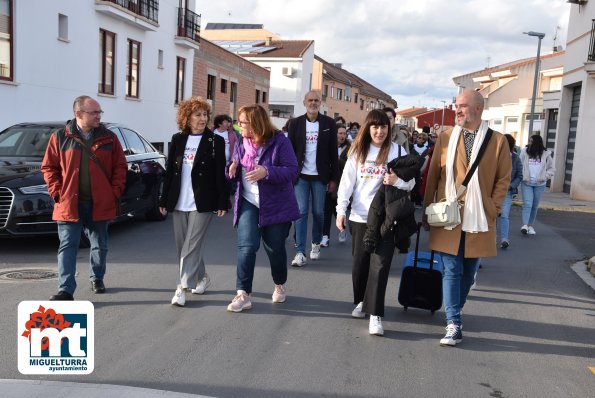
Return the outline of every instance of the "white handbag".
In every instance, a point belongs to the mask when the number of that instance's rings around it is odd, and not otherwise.
[[[454,201],[449,201],[443,198],[440,202],[432,203],[426,207],[425,212],[428,224],[434,227],[454,227],[461,223],[460,210],[460,205],[458,199]]]

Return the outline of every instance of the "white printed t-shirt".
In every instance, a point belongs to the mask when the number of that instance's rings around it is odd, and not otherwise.
[[[301,171],[302,174],[311,175],[318,175],[316,164],[316,154],[317,144],[319,132],[319,124],[318,120],[313,123],[306,119],[306,139],[305,158],[303,167]]]
[[[230,148],[229,133],[228,131],[224,131],[222,132],[215,128],[214,133],[220,136],[224,139],[225,143],[225,151],[226,163],[230,163]]]
[[[184,152],[182,163],[181,182],[179,197],[175,209],[179,211],[197,211],[192,185],[191,174],[197,150],[201,141],[202,135],[189,135]]]
[[[382,184],[384,175],[387,170],[386,164],[376,165],[375,162],[380,149],[370,144],[370,149],[364,164],[357,163],[355,154],[350,155],[346,163],[338,189],[338,197],[336,210],[338,215],[345,215],[349,202],[349,198],[353,196],[351,211],[349,220],[360,223],[366,223],[369,209],[372,201],[376,193]],[[397,188],[407,191],[411,191],[415,184],[415,178],[406,182],[399,179],[396,185]],[[398,144],[392,143],[388,158],[389,161],[398,157]],[[401,152],[406,153],[403,146]]]

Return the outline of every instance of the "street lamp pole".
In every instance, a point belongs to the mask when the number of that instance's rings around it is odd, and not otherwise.
[[[540,56],[541,40],[545,37],[545,33],[534,32],[533,30],[528,32],[522,32],[530,36],[538,37],[538,45],[536,61],[534,79],[532,101],[529,126],[529,135],[533,134],[533,126],[535,110],[536,97],[537,93],[538,77],[540,66]]]
[[[444,121],[446,101],[444,100],[440,101],[443,102],[442,114],[441,131],[441,132],[444,131]]]

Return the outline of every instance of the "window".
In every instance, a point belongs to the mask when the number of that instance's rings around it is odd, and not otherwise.
[[[227,82],[229,82],[225,79],[221,79],[221,85],[220,83],[221,89],[221,93],[227,93]]]
[[[100,55],[99,59],[100,61],[99,76],[98,93],[114,95],[114,74],[115,52],[115,34],[106,30],[100,29]]]
[[[263,91],[262,94],[262,103],[265,103],[266,105],[267,99],[267,92]]]
[[[325,98],[328,94],[328,85],[324,85],[323,92],[322,94]]]
[[[259,103],[260,101],[260,90],[257,89],[256,91],[255,98],[255,103]]]
[[[176,62],[176,92],[175,103],[177,104],[184,99],[184,95],[185,73],[185,58],[181,57],[176,57],[177,61]]]
[[[163,55],[163,50],[158,50],[158,67],[159,69],[163,69],[164,68],[163,64],[164,58],[163,60],[164,53]]]
[[[355,103],[357,104],[358,102],[358,93],[355,93],[354,102]]]
[[[337,100],[342,100],[343,96],[343,90],[341,88],[337,88],[337,96]]]
[[[58,14],[58,39],[66,41],[68,41],[68,16],[62,14]]]
[[[13,81],[13,44],[14,40],[13,33],[12,20],[13,0],[0,0],[0,79]]]
[[[331,92],[330,97],[333,98],[334,98],[334,86],[331,86]]]
[[[139,96],[140,65],[140,55],[141,43],[130,39],[128,39],[128,57],[126,71],[126,97],[138,98]]]
[[[562,77],[560,76],[556,77],[552,77],[550,80],[549,85],[549,90],[552,91],[556,91],[561,90],[562,82]]]
[[[215,91],[216,77],[212,75],[208,75],[207,88],[207,99],[214,100],[215,98]]]
[[[235,82],[231,82],[230,93],[230,102],[235,103],[237,99],[237,83]]]
[[[364,108],[364,100],[362,99],[360,99],[360,110],[363,110]]]
[[[119,128],[124,136],[127,143],[128,147],[127,155],[142,154],[147,152],[146,148],[142,140],[137,133],[131,130],[124,128]]]

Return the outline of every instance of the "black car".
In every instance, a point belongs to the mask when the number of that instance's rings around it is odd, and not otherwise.
[[[58,233],[56,223],[52,220],[53,202],[48,193],[40,168],[50,136],[56,130],[64,127],[66,122],[40,122],[36,123],[23,123],[12,126],[0,132],[0,237],[54,234]],[[149,220],[161,221],[165,218],[159,211],[158,202],[161,192],[166,162],[165,157],[137,132],[119,124],[105,123],[106,127],[115,133],[121,143],[125,153],[128,165],[126,188],[121,199],[121,212],[116,222],[137,215],[144,215]]]

